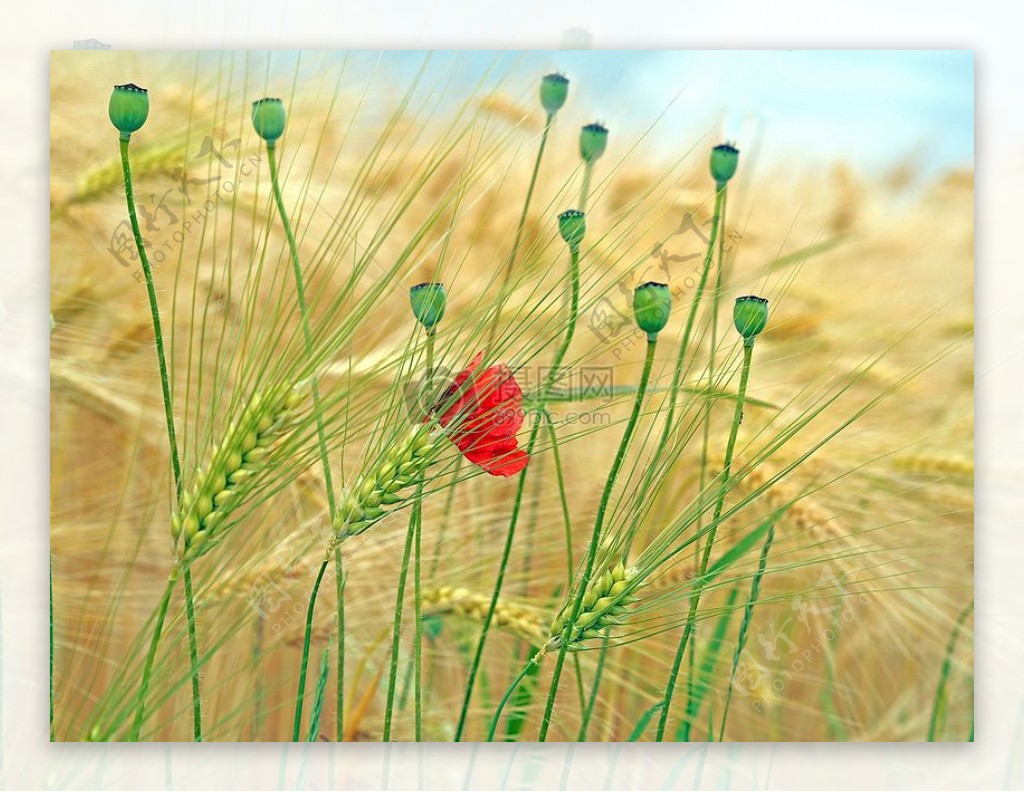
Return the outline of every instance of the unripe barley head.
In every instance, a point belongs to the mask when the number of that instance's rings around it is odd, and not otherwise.
[[[400,437],[377,461],[373,467],[357,478],[356,482],[339,500],[334,527],[334,542],[339,542],[348,537],[362,533],[387,514],[390,508],[402,503],[409,496],[404,491],[416,482],[422,473],[433,460],[438,445],[435,428],[430,425],[415,425]]]
[[[626,568],[621,561],[592,578],[586,589],[581,607],[569,637],[568,652],[581,650],[585,641],[598,637],[605,628],[619,625],[628,611],[628,606],[637,600],[635,593],[642,583],[635,568]],[[570,599],[553,621],[548,639],[542,651],[550,651],[559,647],[566,622],[572,611],[572,600]]]
[[[181,559],[192,562],[209,549],[213,541],[220,539],[227,519],[240,500],[246,480],[260,470],[274,442],[293,425],[295,412],[305,396],[305,386],[281,387],[253,394],[238,419],[230,423],[222,442],[213,447],[206,467],[198,469],[192,489],[184,494],[171,522],[171,533]]]

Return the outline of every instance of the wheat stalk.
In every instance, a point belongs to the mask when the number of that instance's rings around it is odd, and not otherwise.
[[[154,175],[172,175],[176,168],[183,167],[186,158],[185,141],[179,140],[154,145],[132,154],[132,169],[135,177]],[[65,204],[77,204],[90,202],[121,186],[123,178],[120,159],[112,158],[102,164],[91,168],[81,175]]]
[[[432,429],[428,426],[417,425],[411,428],[398,442],[391,446],[371,468],[359,477],[356,482],[340,499],[334,525],[334,536],[330,550],[339,542],[350,536],[361,534],[387,514],[389,509],[404,502],[408,496],[402,491],[414,484],[432,460],[433,453],[436,448]]]
[[[592,578],[585,591],[580,609],[572,626],[566,646],[566,651],[578,651],[584,648],[584,642],[598,637],[605,628],[620,625],[628,610],[628,606],[638,599],[634,593],[642,583],[636,568],[628,568],[620,561],[603,573]],[[551,623],[550,634],[541,650],[541,654],[559,648],[567,620],[571,614],[571,602],[568,602]]]
[[[959,457],[926,455],[909,455],[895,458],[892,463],[896,469],[913,474],[926,475],[947,475],[974,478],[974,460]]]
[[[301,385],[293,388],[282,387],[255,393],[243,409],[241,417],[230,424],[221,443],[212,448],[208,466],[197,470],[193,488],[182,495],[180,506],[172,516],[171,533],[182,560],[193,561],[209,549],[211,542],[219,538],[226,519],[237,505],[245,481],[259,470],[275,440],[294,423],[294,412],[305,397],[305,387]]]
[[[471,621],[482,623],[487,616],[490,604],[490,596],[459,587],[445,586],[437,588],[424,589],[422,596],[423,615],[452,614]],[[492,621],[494,625],[528,641],[535,646],[540,646],[547,640],[548,634],[538,612],[534,609],[499,599],[495,606]]]

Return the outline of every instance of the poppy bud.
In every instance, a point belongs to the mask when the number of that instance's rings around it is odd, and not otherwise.
[[[580,137],[580,154],[585,162],[593,162],[603,154],[606,148],[609,130],[599,123],[592,123],[582,127]]]
[[[768,300],[754,295],[750,295],[737,298],[734,307],[734,324],[738,332],[743,336],[745,343],[752,344],[756,338],[762,331],[766,325],[768,316]]]
[[[577,250],[584,237],[586,228],[584,213],[578,210],[570,209],[560,214],[558,218],[560,233],[563,239],[569,246],[573,250]]]
[[[710,158],[710,171],[720,190],[731,179],[737,170],[739,151],[733,144],[726,143],[713,147]]]
[[[286,113],[282,101],[277,98],[264,98],[253,102],[252,113],[252,121],[257,134],[269,144],[273,144],[283,133],[286,121]]]
[[[671,306],[671,294],[667,284],[651,281],[638,286],[634,291],[633,308],[635,320],[640,328],[652,337],[662,330],[666,325],[669,317]]]
[[[564,75],[553,73],[544,76],[541,81],[540,94],[541,104],[547,113],[552,114],[558,111],[566,103],[569,80]]]
[[[426,330],[430,330],[442,319],[446,306],[446,291],[444,285],[438,282],[426,282],[413,286],[410,290],[410,302],[413,314]]]
[[[109,117],[112,123],[120,132],[123,138],[127,138],[133,132],[142,127],[147,119],[149,110],[149,99],[147,90],[132,83],[115,86],[110,98],[108,110]]]

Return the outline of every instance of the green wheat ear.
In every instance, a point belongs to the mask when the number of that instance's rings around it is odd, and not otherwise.
[[[306,397],[306,386],[289,387],[285,386],[254,394],[243,409],[239,418],[230,423],[221,442],[213,446],[206,468],[198,468],[192,489],[184,494],[171,522],[171,534],[182,560],[192,562],[208,551],[214,542],[222,539],[231,513],[239,504],[247,488],[247,481],[262,469],[274,443],[295,424],[298,409]]]
[[[340,542],[349,537],[363,533],[387,514],[394,507],[406,501],[409,495],[403,491],[412,486],[423,472],[434,460],[439,438],[434,436],[434,430],[428,425],[420,425],[411,428],[386,450],[382,458],[372,467],[358,478],[355,484],[340,497],[334,528],[334,542]]]
[[[622,619],[628,612],[628,606],[637,601],[636,591],[642,583],[638,578],[638,569],[628,568],[620,561],[591,580],[583,596],[581,609],[572,623],[571,629],[566,633],[566,625],[571,616],[571,603],[566,604],[552,622],[549,638],[542,648],[542,654],[557,648],[561,645],[563,633],[568,636],[567,651],[578,651],[584,648],[584,642],[598,637],[605,628],[622,624]]]

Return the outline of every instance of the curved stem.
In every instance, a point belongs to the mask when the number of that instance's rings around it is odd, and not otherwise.
[[[705,289],[715,251],[715,241],[719,234],[720,220],[725,194],[724,186],[716,194],[712,226],[701,274],[694,297],[689,309],[682,339],[677,358],[670,389],[669,406],[661,436],[653,458],[659,460],[666,447],[672,430],[684,366],[699,305]]]
[[[176,499],[180,499],[182,492],[181,469],[177,446],[169,377],[168,373],[161,322],[152,270],[145,248],[138,222],[132,182],[128,149],[129,145],[129,135],[122,134],[120,141],[120,152],[127,206],[130,221],[145,280],[154,333],[163,400],[166,426],[170,450],[172,471],[175,484]]]
[[[300,664],[298,687],[293,724],[292,742],[299,742],[301,738],[301,729],[309,654],[314,610],[316,600],[320,586],[328,565],[328,561],[326,557],[320,566],[311,592],[307,610],[302,653]]]
[[[512,248],[505,264],[494,321],[490,328],[486,345],[488,350],[492,347],[504,304],[507,290],[519,249],[530,205],[538,177],[541,162],[554,117],[554,113],[548,113],[546,119],[522,211],[517,226]]]
[[[529,465],[520,473],[505,543],[488,610],[484,620],[468,676],[454,741],[459,743],[464,732],[473,691],[490,628],[501,592],[521,509]],[[557,379],[562,362],[574,336],[579,306],[579,263],[580,257],[578,245],[570,246],[570,293],[566,334],[555,356],[539,395],[538,409],[543,413],[547,396]],[[532,425],[526,449],[527,457],[532,455],[544,417],[540,414]]]
[[[276,146],[268,141],[267,147],[269,168],[271,176],[272,190],[276,205],[286,233],[296,287],[296,294],[307,357],[312,357],[313,345],[308,306],[305,293],[304,279],[298,254],[296,241],[285,208],[279,182],[278,169],[276,157]],[[311,392],[317,429],[318,441],[330,516],[333,522],[336,506],[323,418],[316,377],[311,379]]]
[[[749,376],[754,340],[744,341],[742,367],[733,420],[726,448],[721,480],[712,518],[697,575],[684,630],[677,650],[666,686],[663,706],[660,713],[656,737],[656,742],[663,740],[681,662],[691,636],[709,562],[727,491],[733,454],[739,427],[743,416],[743,407]]]
[[[582,719],[577,742],[585,742],[588,728],[596,703],[600,684],[609,647],[609,638],[606,632],[603,638],[589,698],[588,698]]]
[[[126,201],[130,221],[145,280],[156,349],[173,478],[175,487],[175,502],[179,503],[182,495],[182,479],[173,412],[173,404],[161,322],[152,270],[145,247],[138,221],[131,172],[129,150],[130,134],[122,134],[119,143]],[[189,648],[193,711],[193,737],[196,742],[202,741],[201,704],[198,659],[198,646],[195,622],[191,572],[187,567],[184,573],[186,614]],[[154,635],[157,643],[160,635]]]
[[[557,440],[557,434],[549,412],[545,409],[542,416],[547,426],[552,446],[557,485],[559,491],[561,508],[563,519],[566,559],[567,579],[566,592],[570,590],[572,579],[572,572],[575,567],[572,537],[572,527],[564,476]]]
[[[710,347],[707,366],[707,378],[708,386],[705,398],[703,422],[701,458],[698,486],[698,491],[703,493],[706,484],[708,453],[710,443],[711,415],[714,398],[712,391],[715,379],[715,360],[718,342],[718,323],[719,305],[724,275],[724,243],[727,226],[726,222],[727,208],[727,187],[722,187],[722,201],[719,221],[721,228],[718,246],[718,256],[715,285],[712,295],[712,302],[710,310]],[[699,561],[701,547],[699,539],[694,542],[694,560],[695,564]],[[703,514],[698,517],[698,529],[703,529]]]
[[[623,463],[630,440],[635,430],[652,369],[657,341],[657,334],[649,334],[643,369],[630,417],[604,487],[585,561],[584,569],[579,581],[570,616],[566,620],[559,644],[558,654],[538,737],[538,742],[544,742],[550,725],[552,712],[572,630],[579,615],[586,589],[592,572],[609,501],[619,471]]]
[[[280,186],[275,143],[268,141],[266,145],[273,197],[286,234],[295,283],[297,299],[306,355],[311,361],[313,356],[313,341],[303,275],[294,234],[286,211]],[[310,381],[314,415],[316,423],[319,453],[323,471],[330,523],[333,527],[336,511],[336,505],[320,396],[316,377],[312,376]],[[317,594],[328,560],[325,558],[311,593],[306,622],[302,664],[300,674],[293,727],[293,740],[298,742],[301,726],[309,646]],[[343,658],[344,635],[339,635],[339,658]],[[339,670],[339,681],[343,676],[343,672]],[[344,604],[339,600],[339,610]]]
[[[193,738],[195,742],[202,742],[202,719],[199,674],[198,648],[192,578],[190,569],[186,567],[183,574],[184,586],[184,595],[190,660],[193,713]]]
[[[344,597],[345,579],[340,546],[336,545],[334,549],[337,606],[336,613],[338,638],[337,653],[336,708],[335,718],[336,724],[336,742],[344,742],[344,691],[345,669],[345,616]]]
[[[586,208],[589,198],[593,169],[593,160],[589,160],[584,163],[584,171],[578,210],[582,212],[586,213]]]
[[[538,653],[531,658],[525,665],[509,686],[501,699],[492,719],[488,732],[486,742],[493,742],[495,733],[503,711],[512,695],[530,671],[532,667],[539,664],[540,654]]]
[[[408,573],[409,564],[415,531],[414,525],[411,525],[406,537],[403,553],[403,559],[399,575],[392,639],[389,677],[384,714],[384,723],[382,741],[386,742],[390,741],[395,694],[397,683],[399,646],[401,634],[401,627],[404,604],[404,595]]]
[[[768,556],[774,539],[775,519],[779,513],[777,513],[770,523],[760,557],[758,567],[752,579],[750,593],[744,612],[734,652],[723,708],[718,738],[719,743],[723,741],[733,692],[736,672],[745,646],[754,609],[759,598],[761,583],[766,569]]]
[[[138,741],[142,724],[145,716],[145,704],[156,654],[172,593],[177,580],[177,566],[170,574],[164,593],[158,607],[150,644],[142,671],[139,691],[136,701],[135,714],[129,740]]]
[[[414,542],[414,704],[415,741],[422,742],[422,639],[423,635],[422,618],[421,587],[422,521],[422,509],[424,493],[424,476],[420,475],[412,511],[411,519],[415,537]],[[426,360],[425,383],[431,383],[433,377],[435,328],[428,328],[426,332]]]

